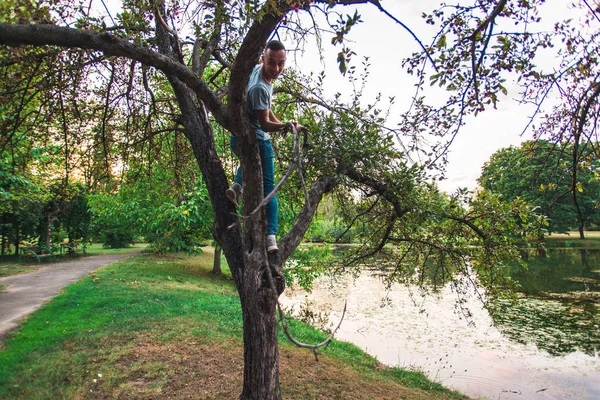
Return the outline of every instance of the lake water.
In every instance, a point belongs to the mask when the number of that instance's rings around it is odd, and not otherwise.
[[[354,343],[387,365],[415,369],[423,372],[431,379],[474,398],[499,399],[600,399],[600,322],[598,300],[600,292],[600,253],[588,252],[581,258],[577,251],[548,253],[545,261],[530,257],[530,268],[526,271],[513,271],[512,275],[522,283],[524,293],[518,306],[506,304],[500,317],[494,321],[471,290],[464,304],[473,315],[466,319],[456,301],[457,295],[451,286],[446,287],[438,294],[423,298],[416,289],[396,284],[388,290],[376,271],[364,270],[358,278],[344,277],[335,279],[321,278],[317,280],[310,295],[299,288],[288,288],[281,298],[282,305],[297,312],[307,307],[328,317],[328,326],[337,324],[346,300],[348,304],[346,317],[335,338]]]

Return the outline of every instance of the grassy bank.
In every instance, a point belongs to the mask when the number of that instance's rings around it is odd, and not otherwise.
[[[600,231],[588,231],[584,232],[585,239],[580,239],[579,232],[577,231],[573,231],[566,234],[559,234],[555,233],[544,238],[544,245],[549,248],[565,248],[600,249]]]
[[[18,332],[6,341],[0,353],[0,399],[75,398],[181,398],[232,399],[238,397],[241,390],[243,369],[242,324],[238,297],[230,280],[213,276],[209,273],[212,254],[208,252],[195,258],[182,257],[156,258],[148,255],[126,260],[104,268],[65,289],[63,293],[32,315]],[[283,335],[280,340],[282,392],[286,399],[346,399],[433,399],[464,398],[428,380],[418,373],[384,367],[351,344],[335,342],[325,349],[317,362],[309,351],[294,348]],[[326,334],[302,323],[293,322],[290,327],[299,340],[310,342],[322,341]]]

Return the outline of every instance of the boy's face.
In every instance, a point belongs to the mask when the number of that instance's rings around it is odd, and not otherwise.
[[[272,82],[273,80],[277,79],[283,70],[285,66],[286,58],[286,50],[276,50],[266,49],[262,57],[263,65],[263,76],[268,82]]]

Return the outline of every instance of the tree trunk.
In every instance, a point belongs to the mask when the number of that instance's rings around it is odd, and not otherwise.
[[[197,109],[188,89],[177,80],[170,77],[171,84],[176,94],[182,113],[182,120],[185,131],[203,175],[212,178],[206,180],[210,198],[215,212],[215,237],[221,245],[226,257],[240,296],[244,328],[244,381],[241,399],[281,399],[281,393],[279,383],[276,306],[275,299],[264,271],[268,264],[265,248],[255,244],[264,242],[264,222],[259,230],[258,238],[248,237],[248,241],[254,244],[250,246],[254,249],[249,254],[244,252],[247,245],[243,242],[234,206],[227,200],[225,194],[228,184],[222,165],[217,156],[211,129],[205,114]],[[255,225],[258,216],[247,221],[245,225]],[[282,280],[278,279],[278,289]]]
[[[583,271],[587,272],[587,273],[591,272],[591,265],[593,265],[589,262],[588,255],[589,250],[587,249],[580,249],[581,262],[583,266]]]
[[[5,240],[5,234],[6,218],[6,214],[2,214],[2,222],[0,225],[1,229],[0,232],[0,237],[1,247],[0,256],[4,256],[5,254],[5,249],[7,240]]]
[[[43,251],[44,253],[50,249],[51,241],[51,227],[52,221],[49,216],[47,222],[46,229],[45,248]]]
[[[260,24],[255,24],[247,36],[232,68],[227,106],[228,118],[222,118],[220,123],[238,137],[242,155],[240,162],[244,175],[244,216],[243,233],[234,205],[226,198],[226,189],[230,186],[222,164],[216,151],[213,131],[202,99],[181,81],[169,72],[165,72],[172,86],[181,110],[180,120],[206,183],[215,217],[213,232],[215,240],[219,243],[226,258],[240,297],[244,330],[244,379],[241,399],[281,399],[279,379],[277,320],[276,313],[276,297],[284,291],[285,283],[279,270],[280,260],[274,266],[276,295],[269,284],[271,256],[267,255],[264,211],[250,216],[264,197],[259,154],[255,135],[251,135],[244,101],[248,77],[266,40],[284,13],[267,13]],[[161,16],[157,16],[156,34],[160,52],[175,61],[179,57],[172,47],[172,42],[164,26],[158,22]],[[164,11],[164,2],[158,1],[156,7],[157,12]],[[287,9],[287,4],[282,3],[281,7]]]
[[[14,228],[15,230],[14,241],[15,251],[15,255],[18,255],[20,250],[20,225],[21,221],[17,218],[14,219],[15,224]]]
[[[51,245],[51,241],[52,223],[58,219],[57,216],[59,212],[59,208],[49,214],[47,220],[46,230],[45,247],[44,252],[50,252]]]
[[[218,276],[222,275],[221,264],[221,260],[222,248],[219,244],[215,245],[214,251],[213,268],[212,273]]]
[[[266,276],[267,271],[263,271],[262,279],[259,274],[254,273],[246,275],[240,291],[240,297],[243,317],[244,335],[244,377],[243,388],[240,400],[277,400],[282,398],[279,381],[279,363],[277,330],[276,301]],[[258,262],[261,257],[250,260],[251,256],[246,259],[246,266],[251,271],[257,271],[259,266],[249,265]]]

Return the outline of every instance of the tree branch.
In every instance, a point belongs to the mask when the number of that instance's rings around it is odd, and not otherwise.
[[[308,201],[305,203],[296,219],[296,221],[290,230],[280,242],[280,251],[278,252],[280,259],[280,264],[284,262],[291,254],[295,248],[299,245],[310,225],[313,217],[324,194],[332,191],[339,179],[334,175],[327,175],[319,178],[312,186],[308,195]]]
[[[268,203],[276,194],[283,186],[289,178],[293,172],[296,166],[300,161],[300,132],[292,125],[291,129],[292,129],[294,140],[293,154],[292,159],[289,164],[288,169],[284,175],[274,188],[261,202],[255,210],[251,212],[248,216],[250,217],[260,211],[260,209],[265,207]]]
[[[230,119],[226,107],[202,80],[193,73],[189,68],[167,56],[161,54],[107,33],[101,33],[85,30],[81,30],[53,25],[15,24],[1,23],[0,28],[0,44],[16,47],[23,45],[32,45],[41,46],[50,45],[100,51],[108,57],[114,56],[127,58],[138,61],[143,64],[152,66],[179,79],[196,92],[216,119],[225,129],[229,129]]]
[[[242,43],[231,69],[231,73],[228,90],[228,110],[231,123],[231,127],[230,131],[235,135],[245,133],[247,125],[247,118],[245,105],[246,89],[252,69],[256,64],[269,36],[289,9],[287,1],[279,0],[274,8],[272,1],[267,2],[257,13],[263,18],[257,18],[252,25],[245,37]]]
[[[393,213],[389,219],[385,232],[378,245],[373,249],[369,252],[358,256],[344,263],[344,266],[348,266],[354,264],[359,261],[372,256],[376,254],[381,251],[390,238],[392,232],[396,221],[398,217]]]
[[[443,215],[444,218],[452,220],[459,222],[468,226],[479,236],[483,239],[486,240],[488,239],[487,235],[479,228],[473,223],[463,218],[456,217],[448,215]]]
[[[271,268],[267,268],[268,271],[266,275],[277,306],[278,311],[284,332],[290,341],[298,347],[310,349],[314,355],[317,362],[318,360],[318,356],[317,349],[318,349],[327,345],[333,340],[335,334],[339,329],[344,319],[347,307],[347,301],[345,303],[342,315],[338,324],[329,336],[329,337],[322,342],[317,344],[306,344],[299,341],[293,337],[289,331],[283,311],[278,299],[278,292],[275,286],[273,277],[271,272]]]
[[[409,211],[400,204],[399,200],[393,192],[389,189],[385,183],[381,182],[374,178],[362,174],[354,168],[343,168],[343,173],[351,179],[357,182],[368,186],[375,190],[389,202],[393,206],[396,216],[400,218]]]
[[[384,9],[379,0],[339,0],[333,2],[333,5],[343,5],[366,4],[373,4],[381,12],[398,24],[408,32],[414,39],[419,45],[429,60],[436,71],[438,71],[437,67],[428,50],[427,49],[413,31],[405,24],[385,9]],[[332,5],[332,2],[328,0],[318,0],[314,3],[324,3]]]
[[[471,54],[473,81],[476,99],[478,99],[478,93],[477,72],[481,65],[485,52],[490,40],[495,19],[502,11],[507,4],[507,0],[500,0],[490,15],[483,21],[479,25],[469,37],[471,41]],[[484,45],[480,59],[477,63],[476,60],[476,50],[477,36],[487,30],[488,26],[490,26],[490,32],[485,39]]]

